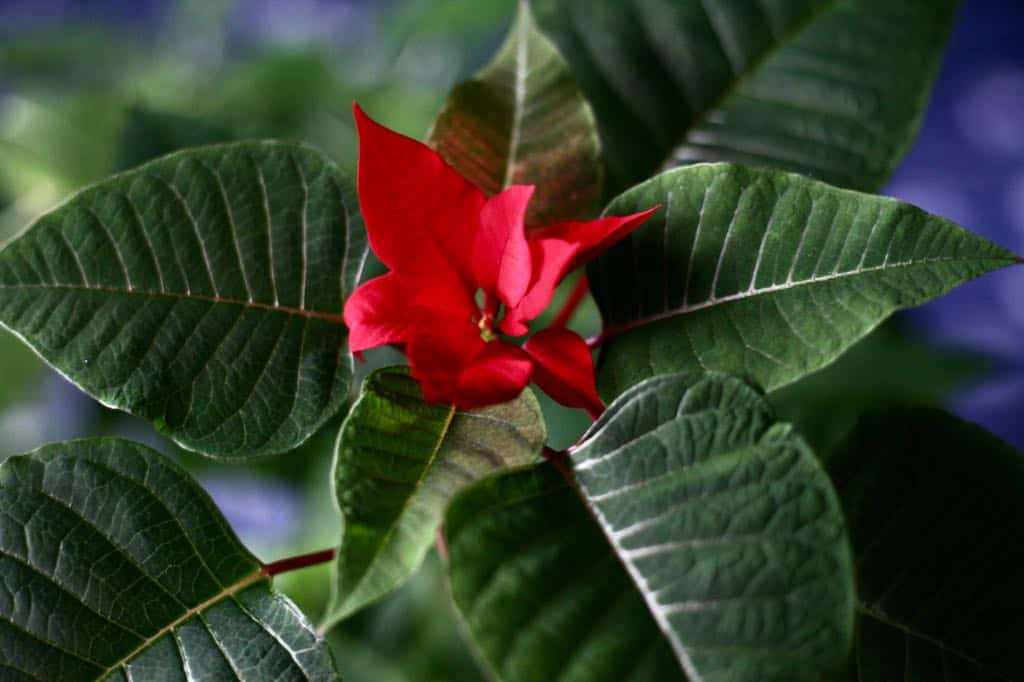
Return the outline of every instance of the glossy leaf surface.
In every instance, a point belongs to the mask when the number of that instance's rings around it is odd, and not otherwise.
[[[295,605],[274,590],[255,558],[240,544],[206,492],[160,453],[126,441],[104,439],[53,444],[30,454],[10,458],[0,466],[0,664],[2,679],[52,681],[231,679],[258,681],[273,679],[328,681],[337,679],[330,651]]]
[[[1015,255],[952,223],[895,200],[843,190],[793,174],[710,163],[667,172],[624,193],[607,208],[611,215],[662,203],[664,209],[589,266],[590,282],[605,324],[606,339],[599,362],[598,387],[606,401],[644,378],[665,372],[714,370],[730,372],[772,391],[828,364],[897,309],[922,304],[972,278],[1016,262]]]
[[[463,487],[501,468],[524,465],[537,460],[547,435],[538,403],[529,389],[512,402],[466,412],[449,406],[425,404],[419,383],[403,368],[389,368],[374,373],[365,380],[360,397],[342,427],[336,452],[334,485],[344,526],[326,620],[334,623],[398,587],[417,570],[430,546],[435,542],[447,503]]]
[[[454,87],[428,138],[428,143],[467,178],[491,196],[514,184],[533,184],[538,187],[527,212],[527,224],[536,225],[562,220],[588,217],[596,211],[602,195],[603,169],[599,139],[593,112],[577,88],[573,74],[557,50],[536,25],[527,2],[521,1],[512,30],[494,60],[469,80]]]
[[[841,186],[870,191],[880,188],[915,136],[953,20],[956,0],[774,0],[754,3],[747,0],[640,0],[539,0],[535,5],[539,22],[561,48],[596,112],[601,129],[612,191],[619,191],[664,167],[703,161],[728,161],[797,171]]]
[[[850,679],[878,682],[937,679],[952,682],[994,682],[1024,679],[1024,665],[1018,652],[1024,627],[1024,588],[1019,581],[1024,549],[1016,540],[1024,530],[1024,464],[1019,453],[984,430],[937,410],[917,409],[877,413],[865,418],[827,463],[843,504],[858,568],[858,639]]]
[[[646,381],[616,399],[570,456],[581,491],[690,679],[711,682],[818,680],[845,662],[853,635],[854,583],[850,550],[838,499],[815,455],[789,425],[776,422],[764,398],[737,379],[718,374],[667,375]]]
[[[547,463],[541,466],[498,474],[466,489],[453,502],[444,521],[450,556],[449,570],[452,597],[482,658],[494,679],[509,682],[556,680],[563,682],[656,682],[680,679],[683,674],[642,599],[581,500],[562,475]]]
[[[191,150],[168,156],[88,188],[41,218],[0,253],[0,322],[24,339],[50,364],[99,401],[144,417],[184,446],[216,457],[241,458],[289,450],[305,439],[339,409],[350,383],[352,367],[341,317],[342,302],[357,281],[366,256],[365,234],[350,181],[330,162],[310,148],[276,143],[242,143]]]

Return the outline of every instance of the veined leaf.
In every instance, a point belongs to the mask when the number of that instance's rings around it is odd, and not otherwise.
[[[639,0],[538,0],[535,5],[539,22],[561,48],[598,116],[613,191],[619,191],[651,175],[660,167],[704,161],[728,161],[793,170],[853,189],[876,190],[883,184],[915,136],[952,22],[957,0],[774,0],[765,3],[746,0]]]
[[[456,85],[427,140],[446,160],[490,196],[512,185],[536,184],[537,190],[528,208],[527,223],[531,225],[588,217],[597,210],[602,194],[603,169],[599,138],[592,110],[580,93],[571,71],[553,44],[538,30],[526,0],[520,0],[518,14],[510,34],[494,59],[469,81]]]
[[[786,425],[776,422],[764,398],[737,379],[716,374],[654,377],[630,390],[612,403],[571,456],[579,487],[691,681],[719,682],[819,680],[846,661],[853,634],[854,596],[853,567],[840,504],[827,476],[807,444]]]
[[[669,171],[630,190],[612,202],[607,212],[616,216],[662,203],[665,209],[589,265],[591,286],[604,319],[606,337],[598,374],[598,387],[607,399],[647,377],[664,372],[714,370],[731,372],[771,391],[829,363],[897,309],[924,303],[969,279],[1018,261],[1013,254],[954,224],[895,200],[842,190],[793,174],[713,163]]]
[[[545,442],[546,432],[538,403],[529,389],[512,402],[472,411],[458,411],[451,407],[425,404],[418,382],[402,367],[376,371],[365,380],[360,397],[341,428],[336,453],[334,486],[345,529],[335,564],[331,601],[327,611],[327,623],[334,623],[393,590],[413,574],[435,540],[447,503],[463,487],[501,468],[536,462]]]
[[[367,254],[365,233],[350,183],[331,162],[309,148],[276,143],[242,143],[185,151],[161,159],[88,188],[40,219],[0,253],[0,322],[20,336],[49,363],[99,401],[149,419],[184,446],[216,457],[239,458],[289,450],[303,441],[340,408],[349,386],[352,370],[341,313],[344,298],[354,287]]]
[[[864,419],[827,463],[847,517],[858,570],[858,634],[851,679],[880,682],[910,679],[956,682],[1007,682],[1024,679],[1019,643],[1024,629],[1024,590],[1020,578],[1024,549],[1018,539],[1024,531],[1024,459],[1006,444],[980,428],[937,410],[917,409],[877,413]]]
[[[641,597],[576,492],[550,464],[497,474],[464,490],[453,500],[445,519],[445,535],[449,546],[451,594],[472,638],[494,679],[504,682],[558,681],[563,682],[660,682],[680,679],[683,673]]]
[[[218,679],[261,680],[274,679],[337,680],[329,649],[291,602],[275,591],[257,561],[239,542],[207,494],[165,457],[143,446],[120,440],[102,439],[49,445],[28,455],[11,457],[0,466],[0,675],[2,679],[52,681]]]

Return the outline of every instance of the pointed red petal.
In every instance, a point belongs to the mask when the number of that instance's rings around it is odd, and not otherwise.
[[[474,248],[473,265],[477,283],[487,292],[496,292],[500,300],[508,307],[517,305],[529,287],[532,273],[532,265],[529,247],[526,239],[524,222],[528,204],[534,192],[534,186],[513,186],[488,200],[480,214],[480,229],[476,237]]]
[[[415,336],[440,325],[467,323],[475,310],[464,298],[454,301],[444,292],[439,293],[427,280],[410,281],[395,272],[368,281],[357,288],[346,302],[344,309],[344,321],[349,330],[349,349],[354,352],[392,343],[404,343]]]
[[[523,333],[524,323],[537,317],[549,304],[556,288],[562,279],[576,268],[608,248],[638,227],[660,207],[656,207],[647,211],[627,216],[606,218],[585,222],[569,222],[557,223],[531,231],[529,241],[533,262],[533,279],[529,289],[518,305],[510,308],[500,326],[505,333],[515,335]]]
[[[533,368],[533,363],[528,355],[515,345],[502,341],[493,341],[486,344],[484,349],[462,373],[458,380],[458,398],[455,404],[461,409],[469,409],[506,402],[515,399],[524,389],[530,381]]]
[[[454,404],[458,398],[457,381],[466,366],[483,350],[486,343],[480,336],[479,328],[467,323],[460,325],[439,325],[411,339],[405,349],[413,376],[420,382],[426,402],[440,404]]]
[[[479,330],[471,325],[438,328],[444,335],[418,336],[406,346],[413,375],[420,381],[426,400],[431,403],[454,404],[461,409],[472,409],[509,401],[518,396],[529,382],[533,364],[529,356],[516,346],[502,341],[485,342],[479,335]]]
[[[534,359],[533,381],[556,401],[566,406],[585,409],[595,420],[605,408],[596,391],[593,362],[590,349],[579,335],[563,328],[542,330],[528,340],[522,348]]]
[[[540,228],[531,234],[531,239],[547,240],[552,239],[564,242],[572,248],[572,255],[566,266],[566,272],[573,270],[613,245],[642,224],[654,213],[662,207],[659,205],[642,212],[625,216],[603,218],[591,221],[571,221],[556,223]]]
[[[473,289],[471,260],[473,245],[485,199],[482,193],[427,146],[384,127],[369,118],[358,105],[354,105],[354,113],[359,133],[358,189],[361,208],[373,252],[391,269],[407,273],[443,276],[446,271],[457,275],[464,287]]]

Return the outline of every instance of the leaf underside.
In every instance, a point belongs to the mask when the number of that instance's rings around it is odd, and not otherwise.
[[[853,634],[853,567],[840,505],[828,478],[806,443],[787,426],[776,422],[764,398],[737,379],[717,374],[663,376],[645,381],[613,402],[571,455],[576,481],[599,523],[691,680],[711,682],[818,680],[841,665],[847,658]]]
[[[952,223],[895,200],[838,189],[794,174],[722,164],[707,164],[668,171],[624,193],[607,208],[608,215],[624,214],[662,203],[663,209],[620,243],[590,263],[589,272],[593,293],[603,316],[606,338],[599,362],[598,386],[608,400],[645,378],[666,372],[715,370],[730,372],[772,391],[831,362],[897,309],[922,304],[967,280],[1017,261],[1014,255]]]
[[[849,679],[883,682],[909,680],[944,680],[950,682],[1007,682],[1024,679],[1019,643],[1024,630],[1024,593],[1019,572],[1024,562],[1024,548],[1017,540],[1024,531],[1024,464],[1019,453],[987,432],[938,410],[914,409],[877,413],[865,418],[827,462],[847,517],[858,570],[858,637]]]
[[[234,679],[245,680],[337,680],[329,649],[294,605],[274,590],[254,557],[243,548],[206,493],[165,457],[141,445],[111,439],[52,444],[30,454],[10,458],[0,466],[0,620],[0,678],[37,681]]]
[[[954,18],[957,0],[767,0],[686,0],[536,0],[537,19],[565,55],[598,117],[609,171],[609,189],[616,193],[662,168],[703,161],[728,161],[795,171],[846,187],[873,192],[883,185],[916,134]]]
[[[50,364],[99,401],[148,419],[184,446],[212,456],[237,459],[293,449],[337,411],[348,392],[352,369],[341,318],[342,303],[359,278],[367,252],[365,233],[350,183],[331,162],[307,147],[268,142],[231,144],[181,152],[104,181],[85,190],[39,220],[0,253],[0,322],[21,337]]]
[[[419,384],[404,367],[376,371],[365,380],[360,397],[342,427],[335,458],[334,485],[345,528],[337,557],[327,620],[331,624],[389,593],[414,574],[437,537],[447,503],[460,489],[500,469],[536,462],[547,438],[542,415],[534,395],[528,390],[509,403],[471,411],[457,411],[452,407],[425,404]]]
[[[561,220],[588,217],[597,211],[602,195],[603,170],[599,138],[592,110],[580,93],[570,69],[551,42],[538,30],[527,3],[522,2],[511,32],[492,62],[467,81],[455,86],[428,136],[428,143],[450,163],[490,197],[512,185],[534,184],[537,188],[528,208],[527,225],[538,225]]]
[[[453,502],[445,518],[445,534],[449,549],[449,575],[453,600],[473,641],[494,679],[509,682],[556,680],[560,682],[657,682],[680,679],[683,673],[643,601],[575,491],[550,464],[497,474],[464,490]]]

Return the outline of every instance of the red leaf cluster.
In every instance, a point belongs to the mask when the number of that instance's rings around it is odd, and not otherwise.
[[[512,400],[532,381],[561,404],[585,409],[594,417],[604,409],[596,390],[591,352],[583,339],[570,330],[554,328],[538,331],[521,347],[505,339],[528,334],[529,325],[549,304],[557,286],[567,274],[638,227],[655,209],[633,215],[582,222],[560,222],[526,231],[524,220],[534,186],[513,186],[489,199],[430,148],[375,123],[356,105],[354,110],[360,138],[358,177],[359,199],[372,250],[391,271],[360,286],[345,304],[344,319],[350,330],[349,344],[353,353],[390,343],[402,346],[429,402],[453,404],[464,410]]]

